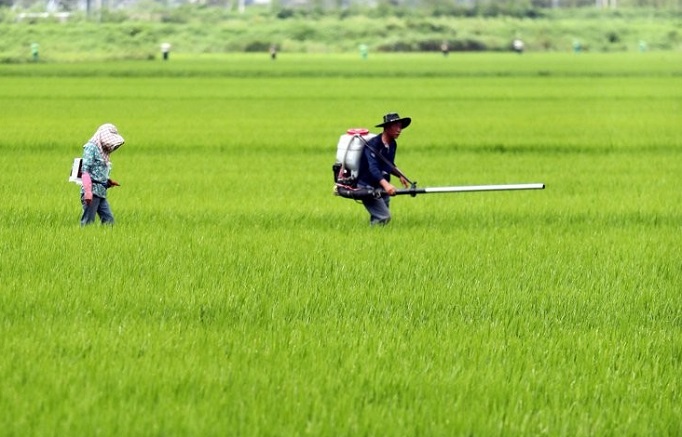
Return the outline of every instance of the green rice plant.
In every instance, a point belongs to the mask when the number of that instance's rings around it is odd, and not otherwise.
[[[393,55],[363,61],[346,56],[310,56],[274,63],[252,56],[175,59],[165,67],[150,63],[2,66],[0,86],[0,199],[0,377],[0,428],[5,435],[469,435],[676,435],[680,433],[681,299],[680,190],[680,79],[675,56],[575,55],[513,56],[500,54],[441,57]],[[395,197],[391,202],[394,220],[385,228],[370,228],[362,204],[332,196],[332,166],[339,136],[349,127],[372,127],[390,110],[414,118],[399,140],[398,165],[421,186],[545,182],[545,191]],[[71,162],[99,123],[114,122],[128,141],[112,156],[114,177],[122,186],[109,191],[116,226],[80,228],[78,187],[66,182]]]

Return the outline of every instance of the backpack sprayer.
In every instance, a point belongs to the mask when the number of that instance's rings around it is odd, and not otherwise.
[[[337,148],[336,161],[332,167],[334,175],[334,194],[346,198],[357,200],[377,199],[388,194],[385,190],[378,188],[357,187],[358,173],[363,150],[367,145],[368,140],[376,135],[363,128],[352,128],[340,137]],[[414,197],[418,194],[475,192],[528,190],[545,189],[545,183],[486,185],[456,186],[417,188],[417,183],[411,181],[398,169],[393,164],[389,163],[395,173],[402,177],[410,184],[410,188],[404,189],[397,189],[395,195],[409,195]],[[382,155],[376,153],[377,158],[384,159]]]

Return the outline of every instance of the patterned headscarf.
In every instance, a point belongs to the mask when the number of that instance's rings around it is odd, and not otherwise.
[[[107,123],[100,126],[89,142],[95,144],[107,160],[109,159],[109,155],[119,148],[125,141],[122,136],[118,133],[117,128],[112,124]]]

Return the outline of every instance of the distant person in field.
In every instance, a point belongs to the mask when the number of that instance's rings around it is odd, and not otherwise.
[[[443,41],[442,45],[441,43],[441,51],[443,55],[443,56],[447,56],[449,53],[449,46],[447,42],[446,41]]]
[[[275,45],[272,45],[269,50],[271,60],[276,60],[277,54],[277,49]]]
[[[39,44],[34,42],[34,43],[31,44],[31,49],[32,57],[34,62],[37,62],[39,58]]]
[[[523,53],[524,49],[524,44],[522,40],[517,38],[518,39],[514,39],[512,45],[514,51],[520,54]]]
[[[368,51],[369,49],[367,45],[365,44],[360,44],[359,48],[361,57],[363,59],[367,59],[368,57]]]
[[[112,166],[110,159],[110,155],[125,143],[114,124],[103,124],[97,130],[91,139],[83,146],[82,165],[82,178],[81,201],[83,212],[80,222],[81,226],[85,226],[94,222],[96,215],[99,215],[102,224],[114,224],[114,218],[107,199],[107,191],[110,187],[119,186],[119,183],[109,178]]]
[[[383,129],[382,133],[370,139],[364,149],[360,161],[358,176],[358,187],[365,188],[383,189],[386,194],[378,199],[363,200],[363,204],[369,213],[371,225],[385,225],[390,221],[391,215],[389,210],[390,196],[395,196],[396,188],[390,182],[391,175],[397,176],[404,187],[408,187],[409,183],[399,172],[394,163],[397,150],[397,144],[396,139],[400,136],[401,132],[411,124],[411,117],[402,118],[396,113],[388,113],[383,118],[383,122],[375,126]]]
[[[165,42],[161,44],[161,49],[164,62],[165,60],[166,62],[169,58],[169,56],[171,48],[171,44],[166,42]]]

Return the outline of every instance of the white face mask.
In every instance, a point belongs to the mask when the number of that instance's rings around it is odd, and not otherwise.
[[[112,153],[122,146],[124,144],[122,143],[114,145],[104,145],[103,148],[108,154]]]

